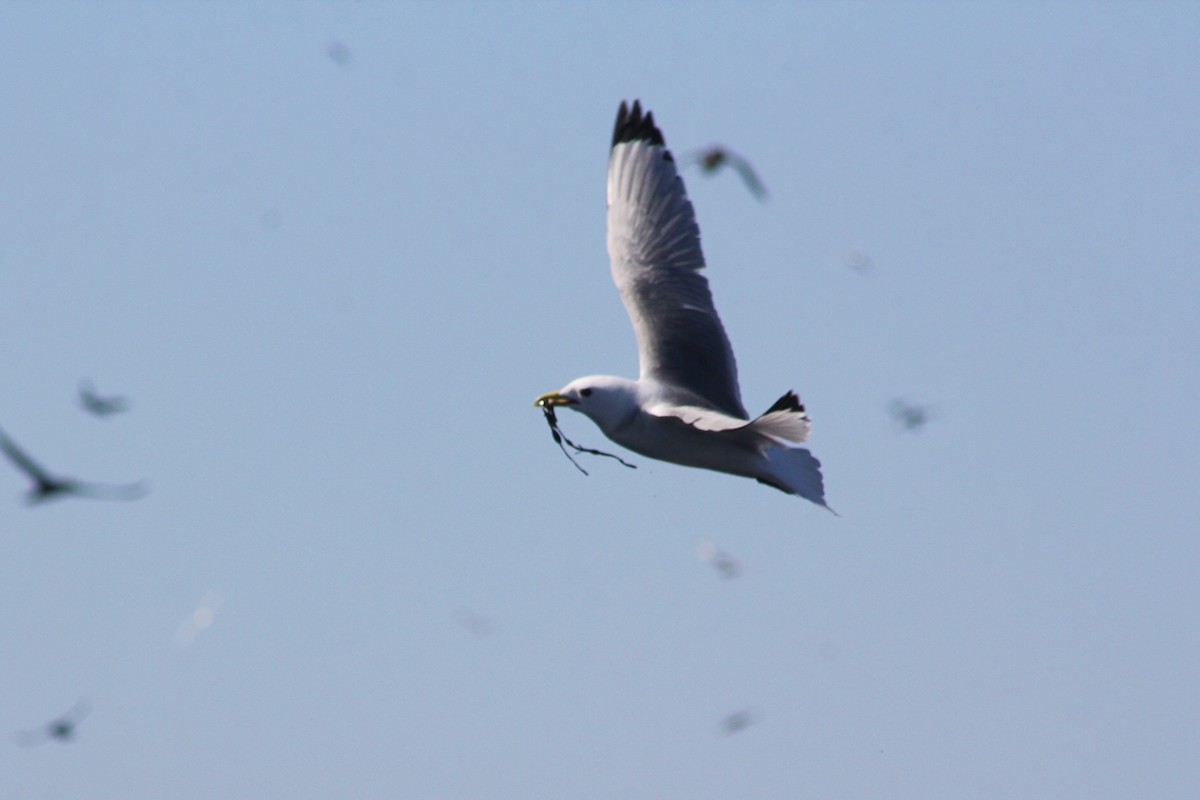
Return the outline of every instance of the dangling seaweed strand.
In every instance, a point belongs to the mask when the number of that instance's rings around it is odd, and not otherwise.
[[[555,442],[575,467],[586,476],[590,475],[574,458],[567,449],[568,445],[577,453],[585,453],[612,458],[628,468],[636,469],[636,465],[630,464],[614,454],[580,446],[569,439],[560,430],[553,405],[546,404],[541,406]]]

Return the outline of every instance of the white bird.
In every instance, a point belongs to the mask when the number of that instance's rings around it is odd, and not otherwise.
[[[182,649],[191,646],[199,635],[212,626],[216,615],[224,601],[224,593],[219,590],[211,590],[203,597],[200,602],[178,627],[174,635],[175,644]]]
[[[613,376],[581,377],[535,401],[542,408],[566,407],[590,417],[609,439],[645,457],[747,477],[826,507],[820,462],[800,444],[806,441],[812,424],[799,398],[790,390],[758,418],[750,419],[741,401],[733,352],[716,311],[707,281],[700,271],[705,265],[694,213],[673,158],[653,118],[636,100],[631,108],[621,103],[615,126],[608,175],[608,245],[613,277],[633,323],[639,348],[640,376],[637,381]]]

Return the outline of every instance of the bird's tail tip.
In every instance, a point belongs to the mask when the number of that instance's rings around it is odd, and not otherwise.
[[[778,445],[767,448],[765,454],[770,472],[768,476],[757,478],[760,482],[770,485],[786,493],[796,495],[825,508],[837,517],[841,515],[826,502],[823,477],[819,460],[805,448]]]

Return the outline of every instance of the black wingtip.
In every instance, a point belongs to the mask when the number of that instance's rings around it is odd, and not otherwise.
[[[804,413],[805,409],[799,398],[793,391],[789,390],[786,394],[777,400],[765,413],[770,413],[778,411],[792,411]]]
[[[640,100],[634,100],[631,109],[624,100],[619,107],[613,134],[612,147],[625,142],[642,141],[647,141],[654,145],[665,146],[665,140],[661,131],[655,123],[652,112],[643,113]],[[673,160],[669,152],[665,150],[665,157],[669,160]]]

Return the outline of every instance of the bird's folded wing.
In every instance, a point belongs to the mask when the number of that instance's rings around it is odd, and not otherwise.
[[[788,393],[762,415],[751,421],[733,417],[715,410],[696,406],[658,404],[645,409],[652,415],[662,417],[674,417],[699,430],[714,432],[742,430],[765,436],[780,443],[792,443],[799,444],[807,441],[811,428],[811,420],[792,393]]]
[[[726,431],[744,428],[751,424],[746,419],[734,417],[712,409],[695,406],[687,406],[663,404],[647,407],[646,412],[656,417],[674,417],[699,430],[713,432]]]
[[[699,234],[692,207],[672,157],[650,113],[645,114],[636,100],[631,110],[622,102],[615,127],[608,179],[608,243],[613,277],[633,323],[639,346],[641,376],[690,391],[728,415],[747,418],[739,393],[734,355],[713,303],[707,280],[700,272],[704,265]]]

